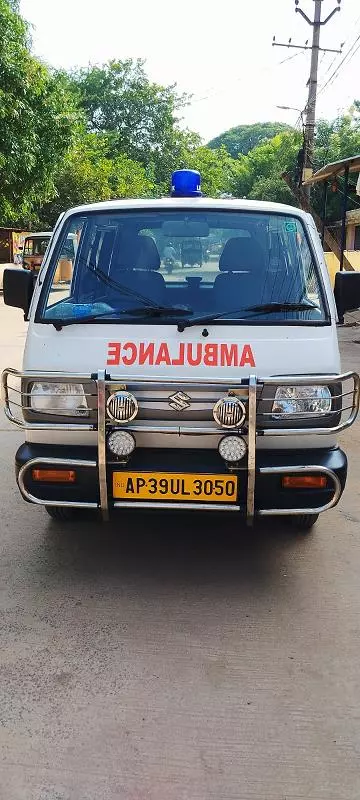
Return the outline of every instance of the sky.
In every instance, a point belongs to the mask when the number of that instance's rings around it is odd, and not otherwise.
[[[306,39],[311,39],[312,29],[295,9],[295,0],[193,0],[61,0],[21,0],[21,13],[32,26],[33,51],[39,57],[55,67],[69,68],[103,63],[110,59],[143,58],[146,62],[146,69],[150,79],[164,85],[176,83],[180,92],[192,94],[191,104],[184,111],[182,125],[198,132],[206,141],[233,126],[261,121],[276,120],[295,124],[300,116],[297,110],[286,111],[278,109],[278,105],[304,109],[307,97],[306,83],[309,75],[310,52],[272,46],[273,35],[280,42],[305,43]],[[360,99],[360,48],[355,52],[360,42],[360,0],[341,0],[341,10],[321,30],[321,47],[337,48],[345,41],[342,56],[334,53],[320,54],[319,89],[317,116],[331,119],[349,107],[355,97]],[[353,51],[355,55],[341,66],[335,80],[325,87],[328,80],[358,36],[359,40]],[[326,17],[337,4],[337,0],[322,0],[322,18]],[[300,6],[309,16],[313,16],[314,0],[300,0]]]

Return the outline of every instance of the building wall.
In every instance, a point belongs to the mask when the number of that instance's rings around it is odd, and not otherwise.
[[[335,276],[336,272],[339,270],[340,266],[339,261],[333,252],[325,252],[325,258],[332,283],[334,286]],[[344,252],[345,254],[351,264],[356,270],[360,271],[360,251],[348,250]]]

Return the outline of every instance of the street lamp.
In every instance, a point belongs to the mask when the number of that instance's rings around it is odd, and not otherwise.
[[[301,115],[303,112],[303,110],[301,110],[298,108],[281,105],[276,105],[276,108],[283,110],[291,110],[299,112]]]

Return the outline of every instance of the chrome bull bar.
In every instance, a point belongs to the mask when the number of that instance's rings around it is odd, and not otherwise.
[[[100,508],[103,520],[109,520],[107,474],[106,441],[107,422],[106,413],[107,392],[126,385],[131,391],[181,386],[195,390],[207,387],[246,397],[247,407],[246,430],[238,431],[248,436],[246,513],[247,523],[252,524],[255,514],[260,516],[320,513],[336,505],[341,493],[340,481],[333,471],[313,464],[305,467],[260,467],[259,474],[299,472],[323,473],[332,484],[334,495],[328,503],[318,508],[284,509],[255,509],[256,459],[256,436],[332,435],[344,430],[352,425],[358,413],[360,398],[360,379],[358,373],[350,372],[338,375],[275,376],[263,378],[251,375],[245,381],[237,382],[217,378],[207,379],[171,378],[140,376],[110,376],[102,369],[96,375],[59,372],[22,372],[9,368],[2,373],[2,388],[5,416],[17,427],[30,430],[73,431],[97,431],[98,462],[88,461],[49,459],[34,459],[21,468],[18,478],[19,488],[24,497],[32,502],[40,504]],[[274,427],[265,425],[269,412],[258,413],[259,394],[265,386],[292,386],[315,385],[342,386],[349,381],[352,388],[335,396],[341,401],[341,407],[332,413],[339,417],[337,424],[321,427]],[[27,399],[29,393],[8,384],[12,378],[21,381],[62,381],[70,383],[95,383],[96,419],[90,422],[83,421],[75,422],[33,422],[15,415],[13,409],[14,404],[22,411],[30,406],[22,403],[22,398]],[[98,468],[100,503],[43,501],[28,492],[25,486],[26,471],[37,463],[50,463],[59,465]],[[182,425],[146,424],[135,421],[122,427],[134,433],[176,434],[180,436],[219,435],[229,432],[212,423],[196,426],[186,423]],[[192,510],[241,510],[239,505],[217,505],[213,503],[149,502],[136,501],[137,508],[158,508]],[[114,508],[132,508],[136,505],[127,501],[112,502]],[[12,394],[20,394],[21,403],[14,401]]]

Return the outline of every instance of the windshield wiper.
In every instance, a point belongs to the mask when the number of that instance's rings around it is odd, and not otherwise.
[[[147,307],[160,308],[162,307],[154,301],[134,289],[130,288],[107,275],[101,270],[97,268],[95,264],[90,263],[87,268],[106,285],[111,288],[128,297],[132,297],[136,300],[143,302]]]
[[[273,313],[279,311],[285,312],[310,310],[319,308],[317,305],[310,302],[275,302],[250,306],[228,311],[218,312],[218,313],[186,320],[179,323],[178,328],[179,332],[181,332],[187,327],[204,324],[208,323],[220,318],[244,312],[253,312],[256,314],[262,314]]]
[[[78,259],[79,264],[85,264],[86,269],[93,274],[108,287],[122,294],[126,297],[133,298],[138,301],[144,303],[144,305],[155,308],[162,307],[150,298],[142,294],[136,290],[126,286],[127,285],[121,283],[107,275],[92,262],[88,263],[84,257]]]
[[[146,317],[179,316],[191,314],[193,309],[182,306],[147,306],[143,306],[127,309],[115,310],[96,313],[92,315],[73,317],[62,319],[50,320],[58,331],[63,327],[76,324],[89,323],[97,319],[111,317],[117,319],[121,316],[134,315],[138,315]]]

